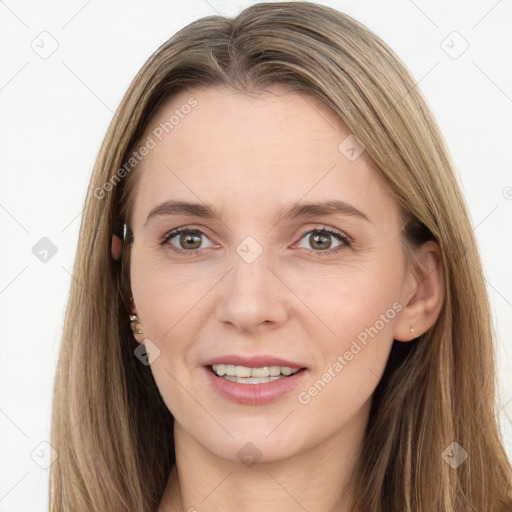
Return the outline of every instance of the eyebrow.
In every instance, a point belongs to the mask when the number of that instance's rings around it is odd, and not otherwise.
[[[343,201],[337,200],[332,200],[319,203],[314,202],[298,203],[294,203],[290,206],[281,209],[275,220],[276,224],[282,220],[316,217],[324,217],[339,214],[352,217],[357,217],[371,223],[368,217],[362,212],[355,207]],[[207,219],[220,220],[220,214],[212,207],[205,204],[174,200],[170,200],[160,204],[151,210],[144,225],[145,227],[153,217],[158,217],[174,215],[187,215]]]

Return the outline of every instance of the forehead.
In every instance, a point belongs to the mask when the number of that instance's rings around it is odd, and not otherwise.
[[[153,147],[138,166],[136,171],[141,173],[135,200],[134,217],[146,215],[155,204],[171,199],[202,201],[215,204],[220,211],[235,208],[238,214],[248,213],[259,207],[265,210],[277,210],[284,204],[302,199],[310,201],[331,199],[350,200],[357,208],[374,210],[395,205],[384,187],[378,173],[365,152],[354,159],[354,152],[346,153],[347,146],[354,145],[351,133],[335,113],[311,96],[289,91],[280,86],[250,94],[215,85],[202,90],[194,89],[183,91],[162,106],[147,128],[143,141],[152,140]]]

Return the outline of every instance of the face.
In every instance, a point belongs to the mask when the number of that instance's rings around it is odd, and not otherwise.
[[[180,429],[211,453],[226,459],[236,460],[239,449],[251,441],[264,461],[282,459],[307,450],[350,429],[361,429],[367,417],[372,394],[384,370],[402,305],[406,298],[406,260],[400,236],[402,222],[399,210],[364,151],[360,156],[348,129],[327,107],[312,98],[277,87],[251,95],[220,87],[185,91],[161,108],[142,140],[152,147],[133,172],[140,173],[130,222],[134,235],[130,268],[133,297],[146,339],[159,349],[150,367],[162,396]],[[177,206],[175,202],[196,204],[199,208]],[[236,375],[219,377],[212,369]]]

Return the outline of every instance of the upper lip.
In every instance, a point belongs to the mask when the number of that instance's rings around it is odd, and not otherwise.
[[[257,368],[273,366],[285,367],[289,367],[293,369],[298,369],[303,368],[306,366],[272,355],[255,355],[251,356],[243,355],[236,355],[232,354],[230,355],[226,355],[213,358],[204,363],[205,366],[217,364],[225,364]]]

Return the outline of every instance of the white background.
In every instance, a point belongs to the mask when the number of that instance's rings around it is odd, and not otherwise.
[[[34,460],[46,465],[51,451],[44,443],[49,437],[52,385],[84,198],[96,154],[114,111],[133,77],[152,52],[176,31],[197,18],[218,13],[232,17],[252,1],[105,1],[27,2],[0,0],[0,231],[0,311],[2,315],[0,373],[0,512],[39,512],[47,509],[47,473]],[[453,155],[484,260],[487,285],[492,300],[497,333],[500,390],[499,411],[508,452],[512,457],[512,239],[512,122],[512,1],[375,1],[321,1],[354,17],[379,35],[408,66],[433,109]],[[58,252],[44,264],[31,250],[42,237],[50,238]],[[455,31],[470,45],[459,58],[452,58],[465,44]],[[40,55],[58,45],[53,55]]]

